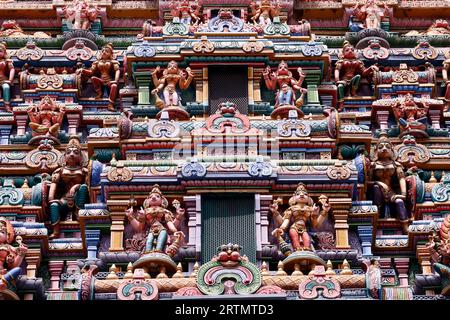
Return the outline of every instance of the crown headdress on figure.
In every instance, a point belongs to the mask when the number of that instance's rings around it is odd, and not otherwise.
[[[7,237],[7,242],[10,243],[14,240],[14,229],[10,221],[9,221],[3,217],[0,217],[0,231],[4,231],[6,233]]]
[[[114,49],[113,44],[112,43],[108,43],[104,45],[103,48],[107,48],[111,50],[113,53]]]
[[[343,44],[343,46],[341,52],[339,53],[339,57],[340,59],[344,58],[344,53],[345,49],[349,47],[354,49],[354,46],[347,40],[345,40]],[[357,54],[355,51],[355,56],[357,56]]]
[[[77,136],[71,136],[69,141],[66,147],[69,148],[75,148],[81,151],[81,149],[80,138]]]
[[[167,208],[168,204],[168,202],[166,198],[163,195],[158,184],[155,184],[152,188],[152,189],[149,194],[150,197],[150,195],[155,193],[160,195],[162,200],[162,207]],[[148,208],[150,206],[149,203],[148,199],[147,199],[145,200],[144,201],[144,208]]]
[[[296,190],[297,191],[302,191],[307,193],[307,189],[305,184],[301,182],[300,182],[297,187]]]

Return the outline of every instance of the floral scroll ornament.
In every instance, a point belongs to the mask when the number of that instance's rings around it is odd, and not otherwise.
[[[300,298],[305,299],[314,299],[318,298],[320,291],[323,297],[329,299],[334,299],[339,297],[341,293],[341,290],[339,282],[327,275],[326,275],[324,266],[316,266],[314,270],[312,275],[309,275],[307,280],[301,282],[299,286],[299,294]]]
[[[369,46],[363,49],[362,53],[365,58],[372,60],[383,60],[388,58],[389,56],[389,50],[384,47],[382,47],[379,40],[374,39],[369,41]]]
[[[133,279],[124,280],[119,286],[117,290],[117,294],[118,300],[158,300],[159,296],[158,286],[153,281],[149,279],[145,279],[144,273],[144,269],[137,268],[134,272]]]
[[[25,163],[27,167],[35,169],[39,168],[43,171],[50,171],[56,169],[59,165],[59,160],[62,156],[62,153],[53,148],[54,142],[48,139],[43,139],[45,140],[40,141],[40,144],[37,149],[30,151],[27,155],[25,159]]]
[[[55,69],[53,68],[49,68],[46,73],[42,70],[41,69],[40,75],[37,81],[37,87],[44,90],[61,89],[63,85],[63,78],[59,75],[57,74]]]
[[[129,181],[133,178],[133,174],[131,170],[125,167],[123,163],[119,162],[117,162],[116,167],[108,171],[107,177],[109,181],[116,182],[125,182]]]
[[[134,48],[134,55],[137,57],[144,57],[149,58],[155,56],[156,52],[155,48],[148,43],[149,42],[144,40],[140,45]]]
[[[200,178],[205,176],[207,172],[205,165],[201,163],[194,157],[184,164],[183,165],[181,169],[181,173],[183,177],[188,178],[192,178],[196,177]]]
[[[171,120],[169,120],[169,116],[167,111],[163,111],[159,120],[152,119],[148,121],[148,136],[152,138],[173,138],[177,137],[180,133],[180,127],[178,122]]]
[[[412,164],[413,165],[419,163],[425,163],[429,161],[431,156],[429,150],[425,146],[421,144],[417,144],[415,138],[410,135],[405,135],[403,138],[403,143],[395,147],[394,150],[397,155],[397,161],[404,165]]]
[[[44,55],[44,50],[40,49],[42,48],[37,47],[34,41],[28,41],[25,47],[22,48],[18,50],[16,54],[17,58],[18,59],[24,61],[37,61],[41,60]]]
[[[348,179],[351,175],[351,173],[350,169],[345,164],[345,167],[341,161],[337,161],[333,166],[328,167],[327,172],[327,176],[332,180],[344,180]]]
[[[80,39],[78,40],[77,40],[74,46],[70,48],[65,51],[65,55],[69,61],[86,61],[92,58],[94,54],[92,50],[84,44],[86,42]]]
[[[273,169],[270,163],[265,162],[261,156],[257,156],[256,162],[249,164],[248,171],[249,175],[255,177],[268,177],[272,175]]]
[[[263,51],[264,47],[264,43],[260,41],[257,41],[255,37],[251,37],[243,46],[242,48],[244,52],[249,53],[258,53]]]
[[[399,65],[399,70],[395,71],[392,77],[393,82],[398,83],[414,83],[418,82],[419,78],[418,74],[415,72],[410,68],[408,68],[407,64],[403,63]]]
[[[307,57],[317,56],[321,56],[323,51],[321,46],[313,43],[311,44],[307,44],[301,47],[302,54]]]
[[[193,46],[193,51],[197,53],[212,53],[215,49],[214,43],[208,40],[206,36],[202,36],[200,41],[195,43]]]
[[[450,175],[446,174],[443,178],[441,183],[434,185],[432,189],[431,195],[434,202],[445,202],[449,200],[450,188]]]
[[[415,59],[420,60],[433,60],[437,58],[438,56],[438,52],[435,48],[431,46],[427,40],[420,40],[418,45],[412,50],[412,54]]]

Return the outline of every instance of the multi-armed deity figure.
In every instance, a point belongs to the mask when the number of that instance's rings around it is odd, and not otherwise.
[[[92,22],[96,20],[100,11],[98,7],[92,4],[90,4],[85,0],[75,0],[73,3],[63,7],[62,10],[65,16],[66,20],[72,23],[73,29],[80,29],[89,30],[91,26]]]
[[[163,195],[158,185],[154,185],[151,192],[143,203],[143,207],[138,212],[138,217],[134,216],[133,208],[127,209],[126,215],[135,232],[144,233],[148,231],[144,254],[153,252],[166,253],[170,256],[175,255],[184,236],[182,231],[177,230],[184,214],[184,209],[179,207],[179,202],[175,202],[176,212],[175,216],[167,209],[168,201]],[[175,241],[166,249],[169,233],[176,237]]]
[[[11,98],[11,87],[14,80],[15,70],[13,65],[13,61],[9,58],[6,45],[5,43],[0,43],[0,86],[5,108],[7,112],[12,112],[10,104]]]
[[[251,19],[255,24],[259,24],[260,26],[264,26],[268,25],[272,22],[274,18],[279,16],[281,10],[281,6],[277,0],[274,5],[271,0],[261,0],[259,5],[253,1],[249,4],[252,12],[252,16]]]
[[[194,21],[193,25],[197,25],[201,20],[199,16],[201,7],[196,0],[191,4],[189,0],[182,0],[180,1],[172,1],[170,5],[171,13],[174,18],[179,18],[181,23],[191,25]]]
[[[282,236],[289,227],[288,233],[291,241],[292,247],[294,251],[310,251],[313,249],[311,243],[311,238],[307,231],[306,223],[311,222],[312,228],[317,228],[321,226],[326,219],[331,208],[327,198],[324,194],[319,197],[319,205],[316,205],[313,200],[308,194],[306,187],[303,183],[299,183],[298,187],[293,195],[289,200],[289,208],[284,211],[283,216],[281,216],[278,210],[278,204],[274,203],[270,207],[275,223],[280,226],[272,231],[272,235],[277,238],[280,245],[280,250],[287,256],[291,253],[285,241]]]
[[[378,206],[381,217],[390,218],[392,209],[396,210],[397,218],[401,222],[404,233],[408,233],[408,220],[409,218],[405,203],[407,192],[407,186],[405,176],[402,165],[395,160],[395,154],[393,145],[385,133],[383,132],[380,137],[375,148],[375,154],[371,166],[371,178],[369,184],[373,186],[373,201]],[[398,187],[399,191],[396,191]]]
[[[365,67],[363,62],[358,59],[358,55],[353,46],[348,41],[344,41],[342,52],[339,55],[339,60],[336,62],[334,75],[338,88],[338,95],[339,109],[342,109],[345,95],[345,91],[348,86],[349,90],[349,94],[355,97],[359,88],[361,77],[367,77],[377,68],[375,65],[368,68]]]
[[[382,19],[389,14],[387,5],[383,2],[383,8],[382,8],[376,4],[376,0],[366,0],[365,3],[360,3],[359,0],[353,8],[352,8],[355,15],[360,21],[364,21],[364,27],[368,29],[380,29],[381,25]]]
[[[172,60],[168,64],[167,68],[163,71],[163,75],[159,79],[158,74],[160,71],[160,66],[157,66],[155,70],[152,73],[152,79],[155,87],[156,88],[152,90],[152,94],[156,96],[156,106],[161,109],[166,107],[173,106],[181,107],[181,98],[177,90],[177,84],[181,90],[186,90],[192,82],[194,75],[189,67],[186,68],[187,77],[183,72],[178,66],[177,62]],[[158,95],[162,89],[164,101],[161,100]]]
[[[420,106],[415,102],[412,94],[407,93],[404,98],[396,100],[392,107],[394,114],[396,118],[400,123],[400,127],[403,131],[416,136],[421,133],[425,136],[426,125],[427,119],[426,117],[428,112],[429,106],[425,103],[419,103],[422,105]]]
[[[83,155],[80,143],[77,137],[72,137],[66,147],[64,155],[64,162],[62,166],[54,171],[52,175],[50,188],[48,197],[50,206],[50,220],[53,227],[53,232],[48,238],[58,237],[60,233],[60,220],[64,214],[69,221],[73,214],[77,215],[77,209],[82,209],[89,198],[88,188],[86,182],[88,173],[87,164],[87,158]]]
[[[49,96],[45,96],[40,102],[39,104],[30,107],[27,112],[29,116],[30,120],[29,126],[32,130],[32,136],[51,135],[57,139],[58,137],[59,130],[63,120],[65,112],[64,106],[58,104]]]
[[[120,75],[120,67],[119,63],[114,56],[114,49],[112,44],[108,42],[102,49],[99,59],[93,63],[90,69],[82,69],[82,75],[91,76],[92,84],[97,94],[96,98],[100,100],[103,96],[104,87],[110,88],[108,110],[115,111],[114,105],[118,91],[118,86]]]
[[[450,49],[447,54],[447,59],[443,61],[442,76],[446,89],[445,94],[445,98],[449,104],[450,102],[450,79],[449,75],[450,71]]]
[[[299,79],[297,80],[293,77],[292,72],[289,71],[287,63],[285,61],[281,61],[279,64],[276,72],[272,72],[269,65],[263,72],[263,76],[265,81],[266,87],[270,90],[276,90],[278,85],[279,89],[276,95],[276,102],[275,107],[283,106],[287,105],[300,107],[303,103],[304,96],[307,91],[307,89],[301,87],[302,84],[306,76],[300,67],[297,69],[299,74]],[[299,98],[296,100],[295,90],[299,90],[301,94]]]
[[[14,229],[11,223],[3,217],[0,217],[0,292],[3,291],[13,284],[20,274],[21,270],[20,266],[28,250],[27,246],[23,244],[20,236],[16,237],[16,241],[19,245],[18,247],[14,247],[10,244],[14,241]]]

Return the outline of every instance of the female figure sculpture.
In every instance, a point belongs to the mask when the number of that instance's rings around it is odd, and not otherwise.
[[[160,66],[157,66],[155,70],[151,73],[153,82],[155,87],[156,88],[152,90],[152,94],[156,96],[156,106],[161,109],[165,107],[174,106],[181,107],[181,99],[176,89],[177,85],[179,86],[181,90],[186,90],[192,82],[194,75],[189,67],[186,68],[187,78],[183,73],[181,69],[179,69],[177,62],[172,60],[168,64],[167,68],[163,71],[163,75],[160,79],[157,74],[160,72]],[[158,96],[158,95],[161,90],[163,90],[164,101],[161,101]]]
[[[271,0],[262,0],[258,6],[253,0],[250,4],[250,6],[253,15],[251,19],[256,24],[259,20],[259,25],[263,27],[271,23],[273,18],[278,17],[281,10],[281,6],[277,0],[275,6]]]
[[[7,112],[12,112],[10,104],[11,98],[11,87],[14,80],[15,72],[12,59],[9,59],[7,48],[5,43],[0,43],[0,86],[5,108]]]
[[[364,21],[365,28],[370,29],[380,29],[382,20],[388,13],[388,8],[386,4],[387,3],[383,3],[383,9],[376,4],[376,0],[366,0],[366,3],[362,4],[358,2],[353,8],[353,10],[357,17],[360,21]]]
[[[44,135],[49,134],[57,139],[58,137],[59,130],[62,123],[65,112],[63,106],[56,105],[56,102],[51,99],[50,96],[45,96],[38,105],[33,105],[27,112],[29,116],[30,120],[29,126],[31,127],[33,136]]]
[[[375,149],[375,156],[371,164],[371,171],[372,177],[369,183],[373,185],[373,202],[377,205],[382,216],[386,217],[390,217],[391,205],[396,209],[397,217],[401,222],[404,234],[408,232],[408,213],[405,204],[407,190],[405,176],[402,165],[395,160],[394,152],[394,148],[386,134],[381,134]],[[397,184],[399,188],[399,192],[395,191]]]
[[[108,110],[115,111],[114,104],[117,96],[118,88],[118,84],[120,76],[120,69],[119,62],[114,59],[114,49],[112,44],[108,43],[102,48],[100,58],[92,64],[91,69],[82,69],[82,74],[88,76],[92,77],[92,84],[97,94],[96,99],[101,99],[103,96],[103,91],[105,87],[109,87],[109,99]]]
[[[176,215],[174,219],[172,212],[166,209],[168,205],[168,201],[162,194],[158,185],[154,185],[152,190],[143,205],[143,209],[139,210],[137,219],[133,213],[132,207],[125,212],[131,225],[136,232],[144,233],[147,229],[148,231],[145,249],[145,253],[156,252],[165,253],[166,246],[168,238],[168,233],[175,235],[179,239],[184,237],[183,232],[176,230],[184,214],[184,209],[178,207],[176,210]]]
[[[88,170],[85,166],[85,161],[82,153],[81,146],[77,138],[71,138],[66,148],[64,155],[64,164],[53,172],[49,193],[50,213],[50,218],[53,229],[53,233],[48,237],[51,239],[58,237],[60,233],[60,219],[63,214],[67,212],[67,218],[71,218],[72,213],[78,209],[82,209],[87,201],[89,195],[86,183],[86,177],[88,174]]]
[[[319,206],[316,205],[308,194],[306,187],[303,183],[299,183],[298,187],[293,195],[289,200],[289,208],[285,210],[282,217],[278,211],[278,204],[272,204],[269,208],[273,215],[275,222],[280,226],[274,230],[273,229],[272,235],[276,237],[282,246],[283,241],[282,236],[289,227],[288,232],[292,245],[294,251],[312,250],[310,234],[307,233],[306,223],[311,222],[312,227],[315,228],[319,227],[325,220],[331,208],[328,202],[328,197],[322,194],[319,198]],[[288,256],[291,252],[283,252]]]

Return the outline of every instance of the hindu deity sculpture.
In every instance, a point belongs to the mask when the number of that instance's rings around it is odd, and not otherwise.
[[[178,62],[171,60],[166,68],[163,72],[162,78],[157,76],[161,69],[159,65],[151,74],[155,89],[152,90],[152,94],[156,96],[156,106],[161,109],[166,107],[173,106],[181,107],[181,98],[177,90],[177,84],[181,90],[186,90],[191,83],[194,77],[192,70],[188,66],[186,69],[187,77],[178,66]],[[162,90],[163,100],[161,100],[158,95]]]
[[[289,200],[289,207],[284,212],[282,217],[279,212],[277,203],[272,204],[269,209],[272,212],[274,221],[279,227],[273,230],[272,235],[277,238],[281,250],[286,256],[292,253],[286,248],[286,244],[282,236],[289,227],[288,233],[294,251],[312,251],[311,238],[307,230],[306,224],[310,221],[312,228],[317,228],[321,226],[326,219],[331,208],[327,196],[323,195],[319,196],[318,206],[308,194],[306,187],[303,183],[299,183],[295,192]]]
[[[51,36],[43,32],[39,31],[36,32],[32,34],[26,34],[24,31],[17,22],[18,21],[12,20],[4,20],[1,25],[0,30],[0,38],[4,37],[7,38],[24,38],[28,37],[39,38],[51,38]]]
[[[0,86],[5,108],[7,112],[12,112],[10,103],[11,101],[11,87],[14,81],[15,71],[12,59],[9,59],[7,48],[5,43],[0,43]]]
[[[401,130],[406,131],[410,134],[415,134],[422,132],[425,134],[427,119],[426,117],[428,112],[429,106],[425,103],[421,103],[421,107],[414,101],[414,97],[409,93],[401,99],[396,100],[392,107],[395,117],[399,121]]]
[[[443,80],[445,85],[446,90],[445,91],[445,100],[446,98],[447,102],[450,102],[450,79],[449,75],[450,69],[450,54],[447,55],[448,58],[443,62],[442,75]]]
[[[256,24],[263,26],[265,26],[273,22],[273,18],[278,17],[281,10],[281,6],[277,0],[275,4],[270,0],[261,0],[259,5],[253,1],[250,4],[252,15],[251,20]]]
[[[134,214],[133,208],[127,209],[126,215],[134,231],[141,233],[147,232],[147,237],[144,254],[154,252],[166,253],[170,256],[174,255],[179,247],[179,243],[184,237],[183,232],[177,229],[181,221],[184,214],[184,209],[180,208],[178,204],[173,204],[176,208],[176,213],[175,218],[172,212],[167,209],[168,201],[163,195],[158,185],[154,185],[151,192],[145,200],[142,206],[138,213],[136,218]],[[175,240],[171,246],[167,247],[169,233],[175,236]]]
[[[16,241],[19,245],[18,247],[14,247],[10,244],[14,241],[14,229],[11,223],[3,217],[0,217],[0,292],[3,291],[13,284],[17,279],[21,272],[20,266],[28,250],[27,246],[23,244],[20,236],[16,237]]]
[[[45,96],[38,105],[34,105],[29,108],[27,112],[29,116],[30,120],[29,126],[32,130],[32,136],[51,135],[57,139],[60,127],[62,123],[65,113],[64,105],[58,104],[49,96]]]
[[[368,29],[381,29],[381,23],[384,17],[388,15],[388,8],[386,4],[387,3],[383,3],[383,8],[382,8],[376,4],[376,0],[366,0],[365,3],[360,3],[359,0],[353,8],[352,8],[355,15],[360,21],[364,21],[364,27]]]
[[[363,62],[358,59],[358,55],[353,46],[348,41],[344,41],[342,52],[339,55],[339,60],[336,62],[334,75],[338,88],[338,95],[339,109],[342,109],[344,101],[346,87],[349,88],[349,93],[351,96],[355,96],[359,88],[361,77],[368,77],[377,67],[374,65],[368,68],[365,67]]]
[[[276,90],[277,86],[280,88],[276,94],[276,102],[275,107],[288,105],[292,106],[296,106],[300,107],[303,103],[304,96],[307,91],[307,89],[301,87],[302,84],[306,76],[300,67],[297,69],[299,76],[298,81],[294,78],[291,71],[289,71],[287,63],[285,61],[281,61],[279,64],[276,72],[272,72],[269,65],[263,72],[263,76],[266,86],[270,90]],[[295,91],[300,90],[300,97],[296,99]]]
[[[191,25],[194,21],[193,25],[197,25],[201,20],[199,16],[201,7],[196,0],[191,4],[189,0],[182,0],[180,1],[172,1],[170,5],[171,13],[174,18],[179,18],[181,23]]]
[[[85,0],[76,0],[71,4],[63,7],[62,10],[66,20],[72,23],[73,29],[80,29],[89,30],[91,26],[92,22],[96,20],[100,12],[100,10],[96,5],[90,4]]]
[[[87,158],[83,155],[80,143],[77,137],[72,137],[66,147],[63,157],[64,162],[62,166],[54,171],[51,178],[51,183],[48,197],[50,206],[50,219],[53,229],[53,233],[48,237],[52,239],[60,235],[60,220],[64,215],[67,220],[71,220],[73,215],[77,219],[77,209],[83,209],[89,198],[88,188],[86,183],[88,174],[87,163]]]
[[[375,148],[375,155],[371,164],[371,178],[369,184],[373,186],[373,201],[378,206],[381,217],[390,218],[392,212],[396,211],[397,218],[401,222],[404,234],[408,232],[408,222],[409,216],[405,204],[407,192],[407,188],[404,171],[402,166],[399,162],[395,161],[394,147],[384,131],[380,136]]]
[[[91,77],[93,87],[97,94],[96,98],[100,100],[103,96],[104,87],[109,88],[109,99],[108,110],[115,111],[114,104],[115,103],[118,91],[118,86],[120,75],[120,67],[119,63],[114,56],[114,49],[112,44],[108,42],[102,49],[99,59],[92,64],[91,68],[82,70],[83,75]]]
[[[234,267],[238,265],[240,261],[248,261],[248,257],[245,255],[241,256],[240,252],[243,247],[238,244],[227,243],[222,245],[217,248],[218,252],[210,261],[215,261],[219,262],[222,266],[230,268]]]

